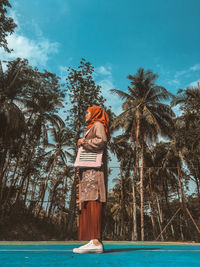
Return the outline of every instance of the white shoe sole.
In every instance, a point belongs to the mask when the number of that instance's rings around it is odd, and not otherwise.
[[[96,254],[100,254],[104,252],[105,251],[95,250],[80,250],[78,251],[73,251],[73,253],[78,254],[94,254],[92,253]]]

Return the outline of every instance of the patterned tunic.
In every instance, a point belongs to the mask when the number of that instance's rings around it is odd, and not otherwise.
[[[103,124],[99,122],[95,122],[85,139],[83,146],[85,149],[93,151],[97,151],[103,149],[104,149],[103,162],[103,163],[102,167],[98,169],[96,168],[83,168],[85,169],[80,168],[80,177],[79,196],[79,200],[80,202],[89,201],[99,200],[101,202],[106,202],[106,193],[105,178],[106,161],[105,154],[107,139],[106,133]]]

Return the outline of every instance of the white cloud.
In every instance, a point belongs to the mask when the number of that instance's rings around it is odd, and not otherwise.
[[[101,66],[97,68],[96,69],[97,76],[99,74],[107,76],[113,75],[112,74],[111,70],[112,72],[111,67],[111,66],[106,67],[102,66]]]
[[[51,43],[49,40],[45,39],[39,40],[41,41],[35,40],[31,40],[24,36],[16,34],[13,34],[7,38],[9,48],[14,50],[13,52],[8,54],[2,49],[0,49],[0,57],[4,60],[10,60],[19,57],[28,59],[30,63],[31,64],[35,66],[38,65],[45,66],[49,58],[52,53],[57,53],[58,51],[58,43]]]
[[[196,64],[193,66],[192,66],[185,70],[177,71],[175,74],[175,78],[177,78],[184,75],[191,74],[192,72],[196,72],[196,71],[200,70],[200,64],[198,63]]]
[[[19,20],[20,16],[13,10],[11,11],[9,15],[14,19],[18,26],[14,34],[8,36],[7,40],[9,49],[13,49],[13,53],[9,53],[5,52],[1,47],[0,50],[0,58],[3,60],[12,60],[18,57],[28,59],[31,65],[38,66],[45,66],[51,55],[52,54],[58,53],[59,44],[56,42],[51,42],[43,36],[42,32],[41,31],[37,25],[37,30],[38,31],[32,34],[38,36],[34,39],[30,39],[23,35],[22,29],[21,29]]]
[[[184,88],[187,83],[188,83],[188,86],[197,86],[197,84],[198,80],[191,83],[189,83],[188,79],[189,81],[190,80],[198,75],[198,71],[200,70],[200,64],[198,63],[190,67],[187,68],[189,69],[181,70],[174,73],[176,74],[172,75],[172,77],[167,79],[166,81],[169,86],[177,87],[181,87],[184,83]],[[185,82],[186,80],[188,81],[186,82]]]
[[[188,73],[189,71],[190,73],[190,69],[186,70],[178,71],[176,72],[174,77],[177,78],[182,76]]]
[[[18,13],[18,16],[16,12],[13,8],[9,10],[8,15],[9,17],[13,18],[14,21],[17,25],[17,29],[16,27],[15,30],[16,32],[16,29],[19,30],[20,30],[20,26],[19,19],[20,15]]]
[[[95,74],[97,82],[96,83],[101,86],[101,89],[102,93],[106,100],[107,105],[112,107],[113,112],[117,115],[119,115],[122,111],[121,107],[122,103],[120,99],[117,95],[111,94],[110,89],[115,89],[116,87],[114,84],[112,74],[112,68],[109,64],[107,67],[103,66],[97,67],[95,70]]]
[[[197,64],[191,67],[190,68],[191,71],[196,71],[200,70],[200,64]]]
[[[101,81],[97,82],[99,86],[100,85],[102,88],[101,90],[103,94],[103,95],[106,99],[108,103],[112,103],[112,99],[111,94],[109,90],[112,89],[114,89],[114,85],[112,81],[113,80],[107,79],[102,79],[104,80],[99,80]]]
[[[200,84],[200,79],[199,79],[195,81],[194,81],[187,86],[191,87],[198,87],[198,84]]]
[[[61,79],[60,78],[61,83],[66,83],[67,71],[67,67],[65,66],[60,66],[59,69],[59,76]]]
[[[180,81],[176,78],[169,80],[166,82],[171,86],[176,86],[176,87],[180,86]]]

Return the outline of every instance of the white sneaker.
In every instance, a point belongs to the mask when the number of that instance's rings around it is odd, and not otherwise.
[[[104,251],[103,246],[100,242],[100,245],[96,246],[96,244],[95,246],[92,240],[90,242],[78,248],[74,248],[73,251],[73,253],[77,253],[81,254],[86,253],[103,253]]]

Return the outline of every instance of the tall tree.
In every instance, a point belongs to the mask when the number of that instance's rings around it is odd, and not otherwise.
[[[43,203],[45,195],[46,190],[48,187],[48,183],[50,179],[51,182],[50,176],[54,169],[59,158],[64,166],[66,167],[67,162],[67,158],[70,158],[71,156],[70,152],[64,150],[64,146],[68,150],[70,150],[71,140],[71,133],[70,129],[67,128],[62,125],[64,127],[55,127],[51,128],[51,130],[53,141],[52,143],[48,143],[48,147],[52,149],[47,153],[47,155],[49,154],[50,155],[47,168],[49,172],[45,179],[42,195],[41,208]],[[50,204],[48,214],[49,217],[52,209],[54,196],[56,188],[59,184],[59,180],[56,179],[56,182],[53,189],[49,194],[49,200]]]
[[[182,112],[182,114],[176,118],[176,126],[177,130],[175,133],[175,138],[177,142],[185,161],[189,170],[191,174],[191,179],[193,179],[196,184],[197,188],[197,193],[200,203],[200,178],[199,180],[200,174],[200,144],[199,140],[200,130],[200,87],[198,83],[198,87],[189,87],[184,90],[179,90],[176,99],[171,103],[174,105],[179,105]]]
[[[165,137],[169,137],[169,130],[172,126],[172,118],[174,114],[170,106],[162,102],[168,100],[172,96],[164,87],[156,85],[155,82],[158,76],[158,75],[149,70],[147,71],[140,67],[135,75],[128,75],[128,78],[131,82],[131,87],[128,87],[128,93],[116,89],[112,89],[111,92],[116,94],[125,101],[122,106],[123,111],[115,120],[113,124],[115,128],[121,127],[129,134],[131,141],[135,140],[136,152],[136,167],[135,176],[139,168],[140,184],[140,198],[141,220],[141,240],[144,240],[144,217],[143,213],[144,201],[143,185],[144,149],[144,144],[150,142],[155,142],[159,135]]]
[[[58,110],[58,106],[63,99],[64,95],[60,88],[58,77],[56,75],[46,71],[43,73],[29,66],[27,60],[17,59],[7,63],[7,67],[4,73],[0,67],[1,85],[0,89],[1,93],[0,98],[0,121],[1,125],[0,136],[0,180],[1,190],[6,189],[7,181],[10,186],[5,202],[7,204],[12,186],[18,186],[18,190],[16,200],[15,202],[22,198],[25,188],[25,200],[27,196],[27,192],[33,172],[33,160],[35,160],[35,155],[40,146],[44,147],[47,143],[47,133],[49,126],[56,123],[58,124],[59,118],[56,114]]]
[[[120,163],[120,178],[119,185],[120,189],[119,206],[119,213],[121,222],[120,225],[121,231],[120,229],[120,234],[123,240],[125,240],[125,218],[126,208],[125,206],[128,199],[128,192],[125,187],[127,180],[130,180],[130,173],[133,163],[132,164],[133,158],[133,151],[128,142],[127,141],[128,139],[126,135],[120,135],[118,136],[113,138],[110,144],[111,151],[116,155],[118,160]],[[133,221],[135,227],[137,225],[136,220],[136,207],[135,205],[135,209],[133,211],[133,216],[134,218]],[[133,202],[136,204],[136,198],[135,194],[132,195],[133,199]],[[126,155],[126,157],[123,156]],[[116,205],[117,207],[117,202]]]

